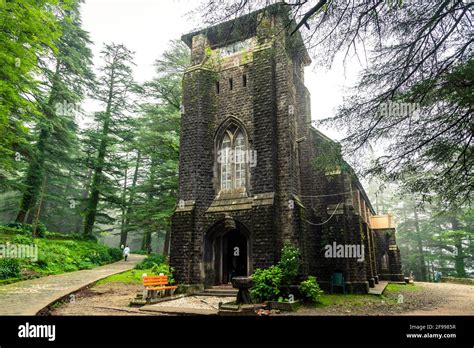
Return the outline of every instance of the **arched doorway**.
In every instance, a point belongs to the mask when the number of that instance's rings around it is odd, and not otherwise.
[[[218,222],[211,227],[206,234],[205,242],[204,263],[206,286],[209,286],[229,283],[234,276],[246,276],[251,273],[250,256],[251,256],[250,243],[250,236],[248,231],[243,225],[238,222],[233,220],[229,223],[229,218]]]
[[[234,276],[244,276],[248,275],[247,270],[248,266],[247,249],[247,239],[238,229],[227,231],[222,237],[222,268],[221,283],[229,283]]]

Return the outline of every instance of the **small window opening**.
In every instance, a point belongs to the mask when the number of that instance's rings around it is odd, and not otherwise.
[[[219,94],[220,92],[220,86],[219,82],[216,82],[216,93]]]
[[[232,90],[233,90],[233,80],[231,77],[229,80],[229,89]]]
[[[244,88],[245,87],[247,86],[247,76],[245,73],[242,78],[242,82]]]

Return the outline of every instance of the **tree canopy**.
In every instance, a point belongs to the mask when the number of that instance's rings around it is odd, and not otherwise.
[[[300,29],[317,66],[331,66],[337,54],[342,54],[345,60],[355,56],[364,67],[359,80],[333,117],[326,117],[321,123],[346,131],[342,143],[344,152],[349,160],[368,153],[367,148],[383,148],[383,153],[359,172],[365,174],[374,174],[387,179],[400,181],[407,192],[421,194],[424,201],[430,201],[433,189],[454,209],[465,204],[470,205],[472,199],[473,177],[472,137],[473,131],[473,98],[472,21],[470,14],[474,6],[473,2],[460,0],[414,1],[386,1],[380,0],[358,1],[332,0],[296,1],[283,2],[293,23],[287,28],[289,35]],[[209,0],[199,9],[208,24],[214,23],[235,17],[271,5],[271,1],[225,0]]]

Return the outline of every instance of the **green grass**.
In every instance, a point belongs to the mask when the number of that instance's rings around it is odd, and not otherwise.
[[[39,238],[32,238],[27,234],[20,232],[14,234],[12,229],[0,227],[0,244],[4,244],[8,242],[12,244],[36,245],[38,250],[38,258],[35,262],[31,259],[20,259],[21,274],[14,277],[4,279],[0,279],[0,285],[22,280],[26,279],[24,274],[39,276],[43,276],[94,268],[99,266],[118,261],[122,258],[122,252],[116,248],[111,248],[93,241],[69,240],[54,240]]]
[[[101,285],[120,282],[121,283],[131,283],[142,284],[142,276],[145,272],[149,276],[151,273],[151,269],[147,269],[139,270],[133,269],[125,272],[113,275],[98,281],[95,285]]]
[[[172,272],[173,270],[165,263],[162,255],[155,254],[151,254],[145,259],[141,262],[136,265],[134,269],[123,272],[118,274],[112,275],[97,282],[96,281],[96,285],[102,285],[112,283],[128,283],[141,284],[143,280],[142,279],[143,274],[151,275],[155,275],[163,273],[168,276],[168,280],[170,284],[174,283]]]
[[[165,261],[163,255],[153,253],[149,255],[146,258],[135,266],[136,269],[142,269],[140,270],[152,268],[155,264],[159,265],[164,263]]]
[[[392,293],[410,292],[423,290],[419,287],[414,284],[408,284],[404,285],[400,284],[388,284],[385,291],[387,293]]]
[[[50,306],[50,309],[56,309],[68,303],[69,302],[62,300],[64,301],[58,301],[54,303]]]
[[[378,296],[362,294],[323,294],[320,299],[320,302],[316,304],[316,307],[337,306],[349,307],[360,306],[366,306],[369,302],[374,303],[381,303],[383,300],[386,303],[390,303],[394,300],[382,296]]]
[[[396,296],[401,293],[406,292],[419,291],[423,289],[413,284],[406,285],[398,284],[388,284],[383,296],[378,296],[366,294],[323,294],[320,299],[320,302],[316,304],[316,307],[325,307],[329,306],[342,307],[352,307],[365,306],[371,303],[375,304],[383,302],[387,304],[397,304]]]

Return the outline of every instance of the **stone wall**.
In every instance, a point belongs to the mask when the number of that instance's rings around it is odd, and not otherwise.
[[[403,281],[403,277],[401,265],[400,252],[396,243],[395,228],[390,228],[388,229],[380,229],[374,230],[375,241],[377,250],[376,255],[378,262],[378,274],[380,280],[395,281]],[[384,254],[387,254],[388,260],[384,263]],[[389,267],[384,267],[386,265]]]
[[[179,197],[180,204],[172,218],[170,262],[175,269],[177,283],[212,286],[216,271],[211,251],[213,233],[225,225],[225,221],[232,221],[248,235],[250,264],[248,268],[250,273],[257,268],[269,267],[278,261],[283,241],[290,240],[300,248],[302,256],[302,276],[316,275],[324,290],[330,288],[331,275],[336,271],[343,272],[348,292],[367,292],[369,287],[374,285],[380,272],[380,253],[389,245],[369,228],[367,216],[371,214],[370,205],[364,192],[362,202],[359,193],[362,189],[351,168],[329,173],[316,169],[314,159],[324,154],[324,143],[333,142],[311,126],[310,94],[304,84],[303,67],[310,62],[299,35],[289,36],[285,28],[288,18],[277,6],[275,11],[267,11],[246,18],[247,32],[238,31],[224,40],[219,26],[185,36],[183,40],[191,46],[192,64],[183,77],[183,110],[181,122]],[[257,166],[248,168],[248,181],[244,191],[220,194],[219,170],[216,159],[221,131],[230,124],[234,124],[245,132],[248,141],[247,148],[257,152]],[[361,263],[354,258],[325,258],[325,246],[333,243],[339,244],[364,245],[365,257]],[[226,57],[218,56],[219,49],[222,45],[251,38],[251,47]],[[390,263],[399,263],[396,253],[392,253]],[[228,28],[230,23],[224,23],[222,28]]]

